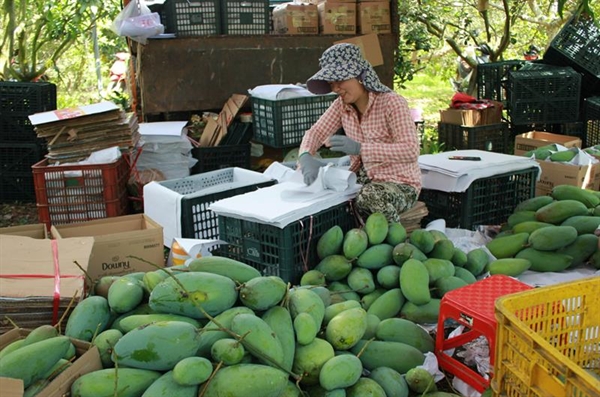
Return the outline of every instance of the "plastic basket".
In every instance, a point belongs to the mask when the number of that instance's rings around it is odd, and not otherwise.
[[[474,149],[502,153],[507,153],[510,148],[508,144],[508,139],[509,129],[507,123],[503,123],[475,126],[470,127],[439,122],[438,125],[438,135],[439,143],[444,145],[444,150],[453,150]]]
[[[568,67],[551,67],[537,69],[521,70],[509,72],[508,87],[508,110],[511,123],[516,124],[549,123],[567,123],[579,120],[581,81],[581,74]]]
[[[268,0],[224,0],[222,4],[223,5],[222,14],[222,19],[223,33],[227,35],[261,35],[268,34],[270,30],[270,9]]]
[[[585,123],[585,131],[584,148],[594,146],[600,144],[600,95],[595,97],[590,97],[585,99],[585,117],[584,115]]]
[[[41,160],[46,152],[42,146],[34,143],[0,143],[0,202],[12,202],[16,201],[29,202],[35,202],[35,193],[31,166]]]
[[[220,1],[216,0],[167,0],[165,3],[164,12],[166,19],[166,32],[173,33],[180,37],[191,36],[197,36],[216,35],[221,34]]]
[[[6,82],[2,81],[0,84],[0,141],[5,142],[32,142],[36,141],[37,137],[28,116],[36,113],[55,110],[57,105],[56,94],[56,86],[52,83],[12,82]]]
[[[475,180],[465,192],[448,192],[430,189],[422,189],[418,200],[425,203],[429,213],[425,220],[425,224],[436,219],[444,218],[447,227],[473,230],[479,225],[500,225],[506,221],[518,203],[535,196],[536,181],[539,170],[536,166],[528,169],[513,171]]]
[[[165,239],[165,245],[170,246],[174,237],[202,239],[209,239],[220,238],[217,216],[208,207],[216,201],[257,190],[263,187],[272,186],[276,181],[256,172],[238,168],[225,168],[186,177],[148,184],[144,188],[144,212],[156,222],[162,226]]]
[[[544,61],[548,63],[563,66],[571,66],[577,71],[583,73],[583,92],[593,92],[600,88],[600,26],[590,18],[579,16],[570,19],[553,39],[543,57]]]
[[[477,91],[478,99],[487,99],[502,102],[506,109],[507,104],[507,96],[506,87],[508,79],[508,72],[518,70],[528,61],[520,60],[508,60],[506,61],[478,64],[477,67]]]
[[[270,100],[251,96],[251,102],[254,133],[254,140],[272,147],[281,148],[299,146],[305,133],[320,117],[337,97],[337,95],[316,95],[318,96],[301,97],[282,100]]]
[[[76,223],[91,220],[125,215],[129,213],[129,204],[127,186],[130,168],[126,159],[124,155],[115,162],[106,164],[72,165],[64,165],[50,166],[46,158],[31,167],[33,173],[39,220],[48,226],[53,225]]]
[[[556,396],[596,397],[600,395],[600,306],[597,301],[600,294],[600,277],[591,277],[584,279],[547,286],[509,295],[498,299],[495,305],[495,313],[497,321],[497,335],[495,373],[491,383],[494,396],[518,397],[523,396],[537,397]]]
[[[219,215],[218,220],[221,239],[226,240],[228,244],[218,249],[218,255],[224,256],[241,261],[256,268],[264,275],[272,275],[281,277],[285,282],[298,283],[303,273],[307,270],[314,267],[318,262],[316,247],[319,238],[331,227],[338,225],[345,231],[355,226],[355,220],[349,203],[343,203],[312,215],[305,217],[282,228],[271,225]]]
[[[192,156],[199,161],[191,168],[191,174],[193,175],[224,168],[236,167],[250,169],[250,160],[251,144],[247,144],[209,147],[198,147],[192,149]]]

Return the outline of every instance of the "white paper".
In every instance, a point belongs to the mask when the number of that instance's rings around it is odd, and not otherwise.
[[[509,172],[527,169],[535,167],[540,168],[539,164],[533,159],[521,156],[515,156],[478,150],[459,150],[434,154],[420,155],[419,160],[423,188],[449,192],[463,192],[467,190],[473,181]],[[480,157],[482,161],[450,160],[450,156],[469,156]]]
[[[303,86],[291,84],[271,84],[269,85],[264,85],[258,86],[253,89],[248,90],[249,94],[254,97],[269,100],[281,100],[299,97],[316,96]]]
[[[145,136],[152,136],[159,135],[179,137],[184,133],[184,128],[187,123],[186,121],[169,121],[167,122],[161,122],[139,123],[139,131],[140,135]]]
[[[286,190],[281,193],[281,199],[288,201],[303,201],[315,199],[329,194],[329,191],[342,192],[354,187],[356,184],[356,176],[353,172],[334,167],[331,164],[320,168],[316,179],[311,185],[307,186],[303,183],[303,177],[300,171],[296,170],[289,180],[300,187],[291,186],[289,190]]]
[[[357,184],[343,192],[336,192],[332,190],[325,190],[321,196],[306,200],[291,201],[282,199],[281,192],[292,190],[301,190],[307,186],[302,182],[284,182],[276,185],[221,200],[211,204],[209,209],[220,215],[272,225],[282,228],[295,221],[345,202],[354,198],[362,186]]]

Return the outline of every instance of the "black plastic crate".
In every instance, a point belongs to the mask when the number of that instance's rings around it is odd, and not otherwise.
[[[582,72],[597,82],[600,82],[600,26],[590,18],[581,15],[573,17],[568,21],[553,39],[543,57],[544,61],[553,64],[569,66],[573,67],[577,71]]]
[[[264,275],[272,275],[281,277],[284,281],[297,284],[304,272],[314,267],[318,262],[316,247],[319,238],[331,227],[338,225],[345,231],[349,230],[357,225],[350,204],[346,202],[303,218],[282,228],[276,226],[218,215],[220,238],[229,243],[217,249],[217,255],[223,256],[238,260],[255,267]]]
[[[320,117],[338,96],[329,94],[278,100],[273,100],[251,97],[251,101],[254,135],[253,140],[275,148],[281,148],[299,146],[305,133]]]
[[[55,110],[57,106],[56,91],[56,85],[44,82],[8,82],[0,81],[0,141],[5,142],[38,143],[35,142],[37,138],[33,127],[28,116],[36,113]]]
[[[600,144],[600,96],[585,98],[585,135],[584,148],[591,147]]]
[[[166,0],[164,10],[166,18],[166,32],[176,34],[178,37],[216,35],[221,34],[221,29],[220,0],[195,0],[191,1],[185,0]]]
[[[44,147],[35,143],[0,143],[0,202],[13,202],[17,201],[26,202],[35,202],[36,200],[33,175],[31,167],[43,158],[46,152]]]
[[[503,123],[475,126],[464,126],[439,122],[438,125],[438,137],[439,143],[444,145],[444,150],[455,150],[474,149],[494,152],[499,153],[505,153],[509,150],[508,141],[509,129],[507,123]]]
[[[270,33],[270,9],[268,0],[224,0],[222,3],[222,19],[223,33],[227,35],[262,35]]]
[[[505,222],[520,202],[535,196],[536,181],[539,170],[536,166],[528,169],[509,172],[475,180],[465,192],[447,192],[430,189],[422,189],[418,200],[425,203],[429,212],[424,224],[440,218],[445,219],[447,227],[473,230],[479,225],[499,225]]]
[[[509,71],[519,70],[527,61],[523,60],[508,60],[506,61],[478,64],[477,67],[477,93],[478,99],[487,99],[502,102],[505,109],[507,106],[507,89],[508,75]]]
[[[510,122],[516,125],[523,124],[546,123],[566,123],[579,121],[581,82],[581,74],[569,67],[546,66],[538,69],[521,70],[509,72],[508,87],[508,109]]]
[[[192,175],[224,168],[235,167],[250,169],[250,158],[251,146],[248,142],[247,144],[209,147],[198,147],[192,149],[192,156],[199,161],[190,170]]]

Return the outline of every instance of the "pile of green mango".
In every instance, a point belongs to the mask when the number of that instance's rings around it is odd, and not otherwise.
[[[600,193],[569,185],[556,185],[548,195],[531,198],[518,204],[503,226],[503,231],[485,245],[497,260],[490,263],[489,270],[491,274],[498,272],[516,276],[527,270],[542,272],[560,272],[577,265],[588,264],[600,270],[600,254],[598,238],[594,233],[600,225]]]
[[[556,144],[548,144],[529,151],[522,155],[526,157],[530,157],[534,156],[535,160],[544,160],[548,159],[554,162],[570,162],[579,152],[579,148],[575,147],[570,148],[566,150],[559,151]]]
[[[487,269],[488,257],[482,248],[466,253],[455,247],[443,233],[418,228],[409,235],[400,223],[388,223],[382,214],[372,214],[363,227],[344,231],[337,225],[326,231],[317,242],[318,263],[301,277],[300,285],[289,285],[277,276],[263,275],[255,268],[233,259],[214,256],[191,260],[185,265],[120,276],[103,277],[95,286],[94,293],[79,302],[70,315],[63,335],[90,342],[99,349],[103,369],[83,374],[71,386],[71,397],[185,397],[189,396],[286,397],[290,396],[405,397],[411,396],[450,397],[455,395],[439,391],[430,374],[417,368],[424,363],[425,354],[434,350],[434,340],[421,324],[436,324],[441,298],[445,292],[473,282]]]

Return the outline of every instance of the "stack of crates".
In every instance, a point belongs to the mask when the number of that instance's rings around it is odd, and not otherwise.
[[[38,138],[28,116],[37,113],[56,109],[56,86],[50,83],[42,82],[5,82],[0,82],[0,202],[35,202],[34,186],[31,166],[41,160],[47,153],[44,140]]]

